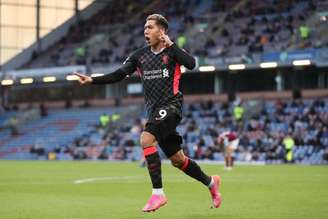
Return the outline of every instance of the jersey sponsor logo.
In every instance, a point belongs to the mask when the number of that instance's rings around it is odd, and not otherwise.
[[[143,79],[145,80],[149,80],[158,79],[162,78],[162,73],[161,69],[157,69],[157,70],[144,71],[143,74],[144,72]]]
[[[143,79],[145,80],[149,80],[158,79],[162,78],[162,75],[144,75]]]
[[[162,69],[164,70],[160,69],[147,71],[143,71],[143,78],[144,80],[148,80],[164,78],[168,78],[169,76],[169,72],[167,68]]]
[[[155,70],[144,70],[144,74],[147,75],[155,75],[163,73],[162,72],[162,70],[161,69],[157,69]]]
[[[169,72],[165,67],[163,70],[163,78],[169,77]]]

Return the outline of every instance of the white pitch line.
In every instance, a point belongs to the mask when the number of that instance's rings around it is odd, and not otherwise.
[[[125,180],[129,180],[124,182],[139,181],[145,180],[143,181],[148,181],[148,178],[144,176],[112,176],[110,177],[105,177],[89,178],[74,180],[73,183],[75,184],[92,183],[96,181],[110,181]],[[164,179],[164,180],[172,182],[181,182],[192,181],[192,179],[187,178],[189,177],[179,176],[167,176],[162,178]]]
[[[98,181],[103,181],[120,180],[124,180],[139,179],[143,179],[143,177],[141,176],[113,176],[109,177],[105,177],[91,178],[81,179],[73,181],[74,184],[78,184],[87,183]]]

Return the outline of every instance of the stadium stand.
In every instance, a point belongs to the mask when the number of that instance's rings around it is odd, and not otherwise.
[[[231,1],[227,2],[209,1],[181,1],[177,2],[167,1],[142,1],[148,7],[141,9],[141,4],[135,4],[134,1],[124,0],[118,4],[111,1],[97,15],[86,21],[80,21],[77,25],[72,26],[67,36],[58,43],[29,62],[23,68],[31,68],[55,66],[77,65],[81,64],[94,65],[122,62],[128,54],[144,45],[142,24],[145,16],[154,10],[160,8],[170,21],[172,38],[177,40],[182,38],[181,44],[196,56],[213,58],[222,56],[231,57],[242,54],[246,57],[244,62],[252,62],[252,58],[260,53],[267,52],[287,51],[297,49],[319,48],[328,46],[328,42],[324,34],[327,28],[326,24],[315,22],[313,17],[317,11],[323,9],[318,6],[322,1],[306,1],[302,0],[286,1],[267,0],[263,1]]]
[[[235,155],[237,161],[260,161],[268,163],[283,163],[285,159],[285,149],[282,142],[287,135],[291,136],[295,142],[294,152],[294,162],[306,164],[320,164],[327,163],[326,159],[328,144],[328,132],[326,124],[328,117],[328,99],[299,99],[292,101],[279,100],[271,101],[261,101],[257,100],[241,102],[246,111],[239,122],[234,116],[235,103],[223,104],[213,101],[189,103],[184,106],[184,118],[178,129],[184,139],[184,150],[191,157],[195,159],[201,159],[223,161],[222,150],[216,140],[219,134],[227,130],[234,130],[239,133],[240,145]],[[7,159],[56,159],[60,160],[73,159],[137,160],[141,159],[141,150],[138,142],[143,125],[143,119],[140,106],[137,114],[128,118],[129,111],[122,115],[122,110],[116,108],[111,110],[100,108],[57,110],[52,110],[47,117],[37,119],[18,128],[19,132],[16,136],[11,136],[9,131],[1,132],[0,139],[1,144],[0,157]],[[125,122],[113,119],[106,127],[99,125],[99,117],[105,111],[112,116],[119,111]]]

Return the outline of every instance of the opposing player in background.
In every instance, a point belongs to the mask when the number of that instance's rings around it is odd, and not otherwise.
[[[239,138],[238,138],[236,133],[235,132],[227,131],[219,135],[218,139],[218,143],[224,148],[225,160],[225,167],[223,167],[227,170],[232,170],[232,169],[234,165],[234,152],[237,148],[239,144]]]
[[[147,17],[144,27],[144,36],[149,45],[136,51],[130,55],[119,69],[109,74],[99,77],[92,78],[88,76],[76,73],[81,84],[103,84],[114,83],[122,80],[136,71],[140,77],[144,88],[144,94],[148,116],[148,121],[145,128],[140,137],[140,144],[142,146],[153,188],[151,197],[143,208],[144,213],[154,211],[167,203],[167,199],[164,193],[162,182],[161,163],[160,157],[156,146],[159,145],[174,167],[178,168],[191,177],[199,181],[209,189],[212,200],[213,207],[218,208],[221,203],[221,195],[219,192],[219,185],[221,180],[219,176],[210,176],[204,173],[196,162],[185,156],[181,148],[182,141],[182,137],[175,131],[182,118],[182,110],[183,96],[179,89],[179,82],[181,75],[180,66],[183,65],[189,69],[195,68],[195,59],[171,41],[168,35],[168,21],[161,15],[157,14],[153,14]]]

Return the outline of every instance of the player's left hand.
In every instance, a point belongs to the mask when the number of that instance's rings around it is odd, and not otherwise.
[[[169,37],[168,35],[164,34],[161,35],[161,40],[164,44],[165,47],[170,47],[173,43]]]

